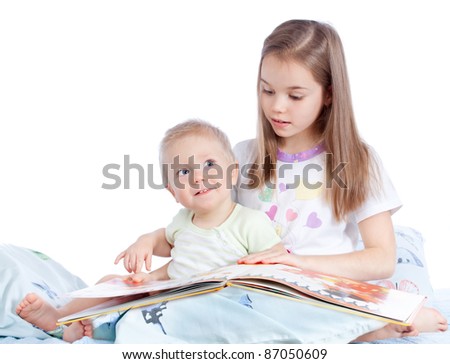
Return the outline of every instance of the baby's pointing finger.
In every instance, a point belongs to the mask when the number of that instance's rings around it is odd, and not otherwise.
[[[150,271],[151,267],[152,259],[152,257],[149,253],[145,259],[145,266],[147,271]]]
[[[133,272],[135,273],[139,273],[141,270],[143,264],[143,260],[141,258],[137,257],[135,259],[135,264],[133,266]]]
[[[118,264],[120,260],[124,257],[125,253],[125,251],[122,251],[115,259],[114,264]]]

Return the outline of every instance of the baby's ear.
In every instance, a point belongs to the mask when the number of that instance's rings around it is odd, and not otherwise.
[[[233,186],[237,184],[238,179],[239,175],[239,165],[238,161],[233,161],[235,162],[231,165],[233,166],[231,172],[231,181]]]

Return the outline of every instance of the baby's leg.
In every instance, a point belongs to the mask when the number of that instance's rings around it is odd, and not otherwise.
[[[24,299],[20,302],[16,308],[16,312],[21,318],[34,325],[46,331],[50,331],[57,328],[56,321],[61,317],[57,309],[47,302],[40,297],[33,293],[31,293],[26,295]]]
[[[53,306],[42,298],[33,293],[29,293],[16,308],[16,313],[26,321],[46,331],[50,331],[57,328],[56,322],[62,317],[78,312],[109,300],[111,298],[83,298],[75,299],[58,309]]]
[[[45,300],[34,293],[28,293],[25,297],[16,307],[16,313],[22,318],[28,322],[46,331],[51,331],[57,328],[57,320],[63,317],[91,307],[109,300],[109,298],[81,298],[72,300],[65,305],[57,309]],[[99,281],[99,283],[116,277],[120,277],[123,278],[123,276],[106,276]]]

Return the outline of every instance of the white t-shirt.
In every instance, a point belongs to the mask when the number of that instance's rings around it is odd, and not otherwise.
[[[204,229],[192,224],[193,212],[187,209],[181,209],[166,230],[166,238],[173,247],[171,251],[172,260],[168,268],[168,274],[171,279],[187,277],[216,268],[236,263],[238,259],[251,253],[267,249],[280,242],[280,238],[276,233],[267,217],[263,212],[255,210],[237,204],[226,221],[216,228]]]
[[[376,153],[371,149],[375,160],[379,166],[381,186],[377,193],[372,195],[361,207],[349,215],[346,221],[337,221],[333,218],[332,209],[322,196],[326,186],[324,182],[326,152],[319,146],[308,151],[291,155],[282,152],[278,152],[277,171],[277,186],[266,186],[262,189],[249,189],[244,186],[249,181],[248,168],[254,162],[256,140],[247,140],[236,145],[234,151],[240,167],[240,177],[235,192],[235,200],[245,206],[265,212],[270,219],[286,248],[297,254],[306,255],[326,255],[347,253],[355,250],[358,238],[358,223],[371,216],[386,211],[394,212],[401,207],[401,202]]]

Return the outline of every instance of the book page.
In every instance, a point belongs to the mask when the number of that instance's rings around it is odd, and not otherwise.
[[[271,265],[258,264],[254,265],[235,265],[223,267],[208,272],[184,279],[160,281],[154,281],[138,284],[128,282],[121,279],[116,279],[70,293],[70,297],[114,297],[134,295],[147,293],[151,296],[171,292],[173,296],[180,295],[180,287],[184,293],[194,289],[197,293],[202,291],[202,286],[214,282],[224,286],[228,283],[237,286],[241,280],[247,281],[247,287],[250,285],[259,290],[299,299],[303,296],[360,312],[371,314],[397,322],[410,323],[414,315],[423,304],[425,300],[424,296],[416,295],[342,277],[333,276],[280,264]],[[269,287],[269,282],[277,282]]]
[[[149,295],[142,296],[142,294],[118,297],[114,297],[105,302],[84,310],[75,313],[61,318],[58,320],[58,324],[65,324],[114,312],[122,312],[134,308],[146,306],[181,298],[215,291],[223,287],[223,282],[207,282],[207,283],[195,286],[195,285],[186,286],[149,296]]]
[[[270,280],[282,285],[286,285],[303,294],[326,302],[382,317],[406,323],[410,323],[416,312],[425,302],[425,297],[423,296],[386,288],[364,282],[344,278],[277,264],[278,265],[256,265],[248,272],[231,280],[235,285],[239,285],[239,279],[249,280],[254,279],[254,286],[258,285],[258,289],[264,290],[266,285],[263,280]],[[271,292],[278,285],[271,285]],[[279,293],[283,294],[282,286]]]
[[[216,269],[212,271],[181,279],[166,280],[158,281],[152,281],[144,283],[134,283],[123,279],[117,278],[89,287],[68,293],[67,295],[72,298],[83,298],[114,297],[144,293],[166,291],[174,288],[188,286],[201,282],[224,282],[234,277],[247,274],[251,269],[252,265],[234,265]]]

